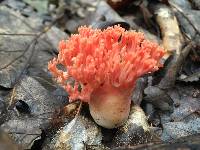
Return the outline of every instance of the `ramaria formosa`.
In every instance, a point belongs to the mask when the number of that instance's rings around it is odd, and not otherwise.
[[[79,27],[79,34],[72,35],[68,40],[59,42],[59,54],[57,59],[55,58],[49,62],[48,67],[52,74],[70,95],[70,101],[76,100],[78,99],[88,103],[89,105],[90,112],[96,123],[107,128],[113,128],[122,124],[128,117],[130,109],[130,104],[131,102],[130,97],[134,88],[137,79],[141,76],[147,73],[156,71],[160,65],[159,61],[164,54],[164,50],[155,43],[153,43],[145,39],[143,33],[132,31],[127,31],[119,26],[109,27],[103,31],[99,29],[93,29],[89,27]],[[58,70],[58,65],[62,65],[66,70]],[[73,79],[74,82],[69,82],[69,79]]]

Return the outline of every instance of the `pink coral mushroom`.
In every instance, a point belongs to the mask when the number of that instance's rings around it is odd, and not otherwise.
[[[113,128],[120,125],[128,118],[131,100],[130,99],[131,94],[134,89],[136,81],[139,77],[147,73],[156,71],[160,65],[159,61],[164,54],[164,50],[156,44],[145,39],[143,33],[132,31],[127,31],[119,26],[109,27],[103,31],[99,29],[93,29],[89,27],[79,27],[79,34],[72,35],[68,40],[59,42],[59,53],[58,57],[49,62],[48,68],[57,80],[70,95],[70,101],[79,99],[89,104],[90,112],[96,123],[107,128]],[[59,64],[65,67],[66,71],[57,69]],[[74,83],[67,81],[73,77]]]

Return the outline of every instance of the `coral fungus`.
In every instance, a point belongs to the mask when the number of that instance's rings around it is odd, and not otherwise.
[[[105,30],[95,29],[88,27],[79,27],[79,34],[72,35],[68,40],[59,42],[59,53],[58,57],[49,62],[48,68],[52,73],[53,75],[69,94],[71,101],[79,99],[89,103],[90,112],[95,121],[100,125],[107,128],[111,128],[119,126],[122,122],[126,120],[129,114],[130,106],[130,97],[135,85],[137,78],[147,73],[156,71],[160,65],[159,61],[164,54],[164,50],[156,44],[145,39],[143,33],[132,31],[127,31],[119,26],[109,27]],[[62,65],[65,70],[59,69],[58,65]]]

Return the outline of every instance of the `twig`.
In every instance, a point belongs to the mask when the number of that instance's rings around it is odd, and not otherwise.
[[[41,134],[35,133],[30,133],[22,132],[18,132],[12,131],[14,132],[8,132],[8,134],[20,134],[33,135],[39,135]]]
[[[37,76],[32,76],[32,77],[42,81],[53,87],[56,87],[56,85],[55,85],[41,77]]]
[[[0,50],[0,52],[8,53],[13,52],[23,52],[25,50],[13,50],[9,51],[5,50]]]
[[[77,112],[75,116],[75,118],[78,117],[78,116],[80,113],[82,107],[82,103],[84,102],[81,101],[78,108]]]
[[[13,102],[15,98],[16,92],[16,87],[14,87],[12,91],[10,101],[8,106],[7,109],[9,109]]]
[[[0,35],[11,36],[37,36],[37,33],[0,33]]]
[[[200,34],[200,32],[198,30],[193,24],[190,20],[185,14],[182,9],[176,6],[173,2],[169,1],[170,6],[174,7],[174,8],[180,12],[191,25],[198,34]]]

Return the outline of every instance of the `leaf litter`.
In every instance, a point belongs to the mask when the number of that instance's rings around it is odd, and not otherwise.
[[[1,125],[2,133],[8,136],[7,141],[12,143],[14,149],[19,146],[24,149],[36,147],[42,149],[55,149],[55,147],[62,149],[105,149],[122,149],[129,144],[129,149],[140,149],[138,146],[155,149],[171,149],[181,147],[190,148],[195,143],[193,147],[198,146],[199,128],[199,108],[200,103],[198,94],[199,88],[199,67],[198,63],[199,53],[199,16],[198,2],[184,0],[180,3],[178,0],[158,1],[153,2],[144,0],[136,2],[126,1],[122,3],[117,3],[117,7],[112,3],[107,4],[105,1],[94,2],[93,0],[89,3],[84,0],[69,2],[59,1],[56,3],[49,1],[48,6],[53,5],[50,12],[46,11],[49,15],[41,15],[38,11],[42,12],[39,7],[35,9],[29,4],[19,1],[14,1],[4,0],[0,8],[0,21],[1,25],[0,30],[0,87],[0,101]],[[58,53],[57,44],[62,39],[67,39],[69,34],[75,33],[77,27],[85,24],[100,28],[104,28],[118,23],[129,26],[131,29],[143,31],[147,37],[160,43],[169,52],[163,61],[165,63],[163,69],[155,74],[146,81],[145,76],[142,83],[136,87],[137,94],[133,97],[133,101],[138,106],[138,111],[132,111],[129,119],[125,125],[117,129],[106,132],[101,131],[101,127],[97,126],[90,117],[87,105],[81,108],[81,112],[77,117],[76,114],[78,103],[68,104],[68,94],[53,81],[47,69],[47,62]],[[149,130],[147,134],[134,124],[138,121],[144,125],[145,123]],[[135,113],[142,112],[143,116],[139,117],[144,121],[137,120]],[[156,133],[157,141],[151,139]],[[175,143],[174,144],[162,143],[162,141]],[[109,135],[111,140],[104,141]],[[154,145],[150,144],[156,142],[161,144]],[[157,123],[151,121],[158,119]],[[134,13],[129,10],[135,10]],[[187,138],[184,141],[182,137]]]

